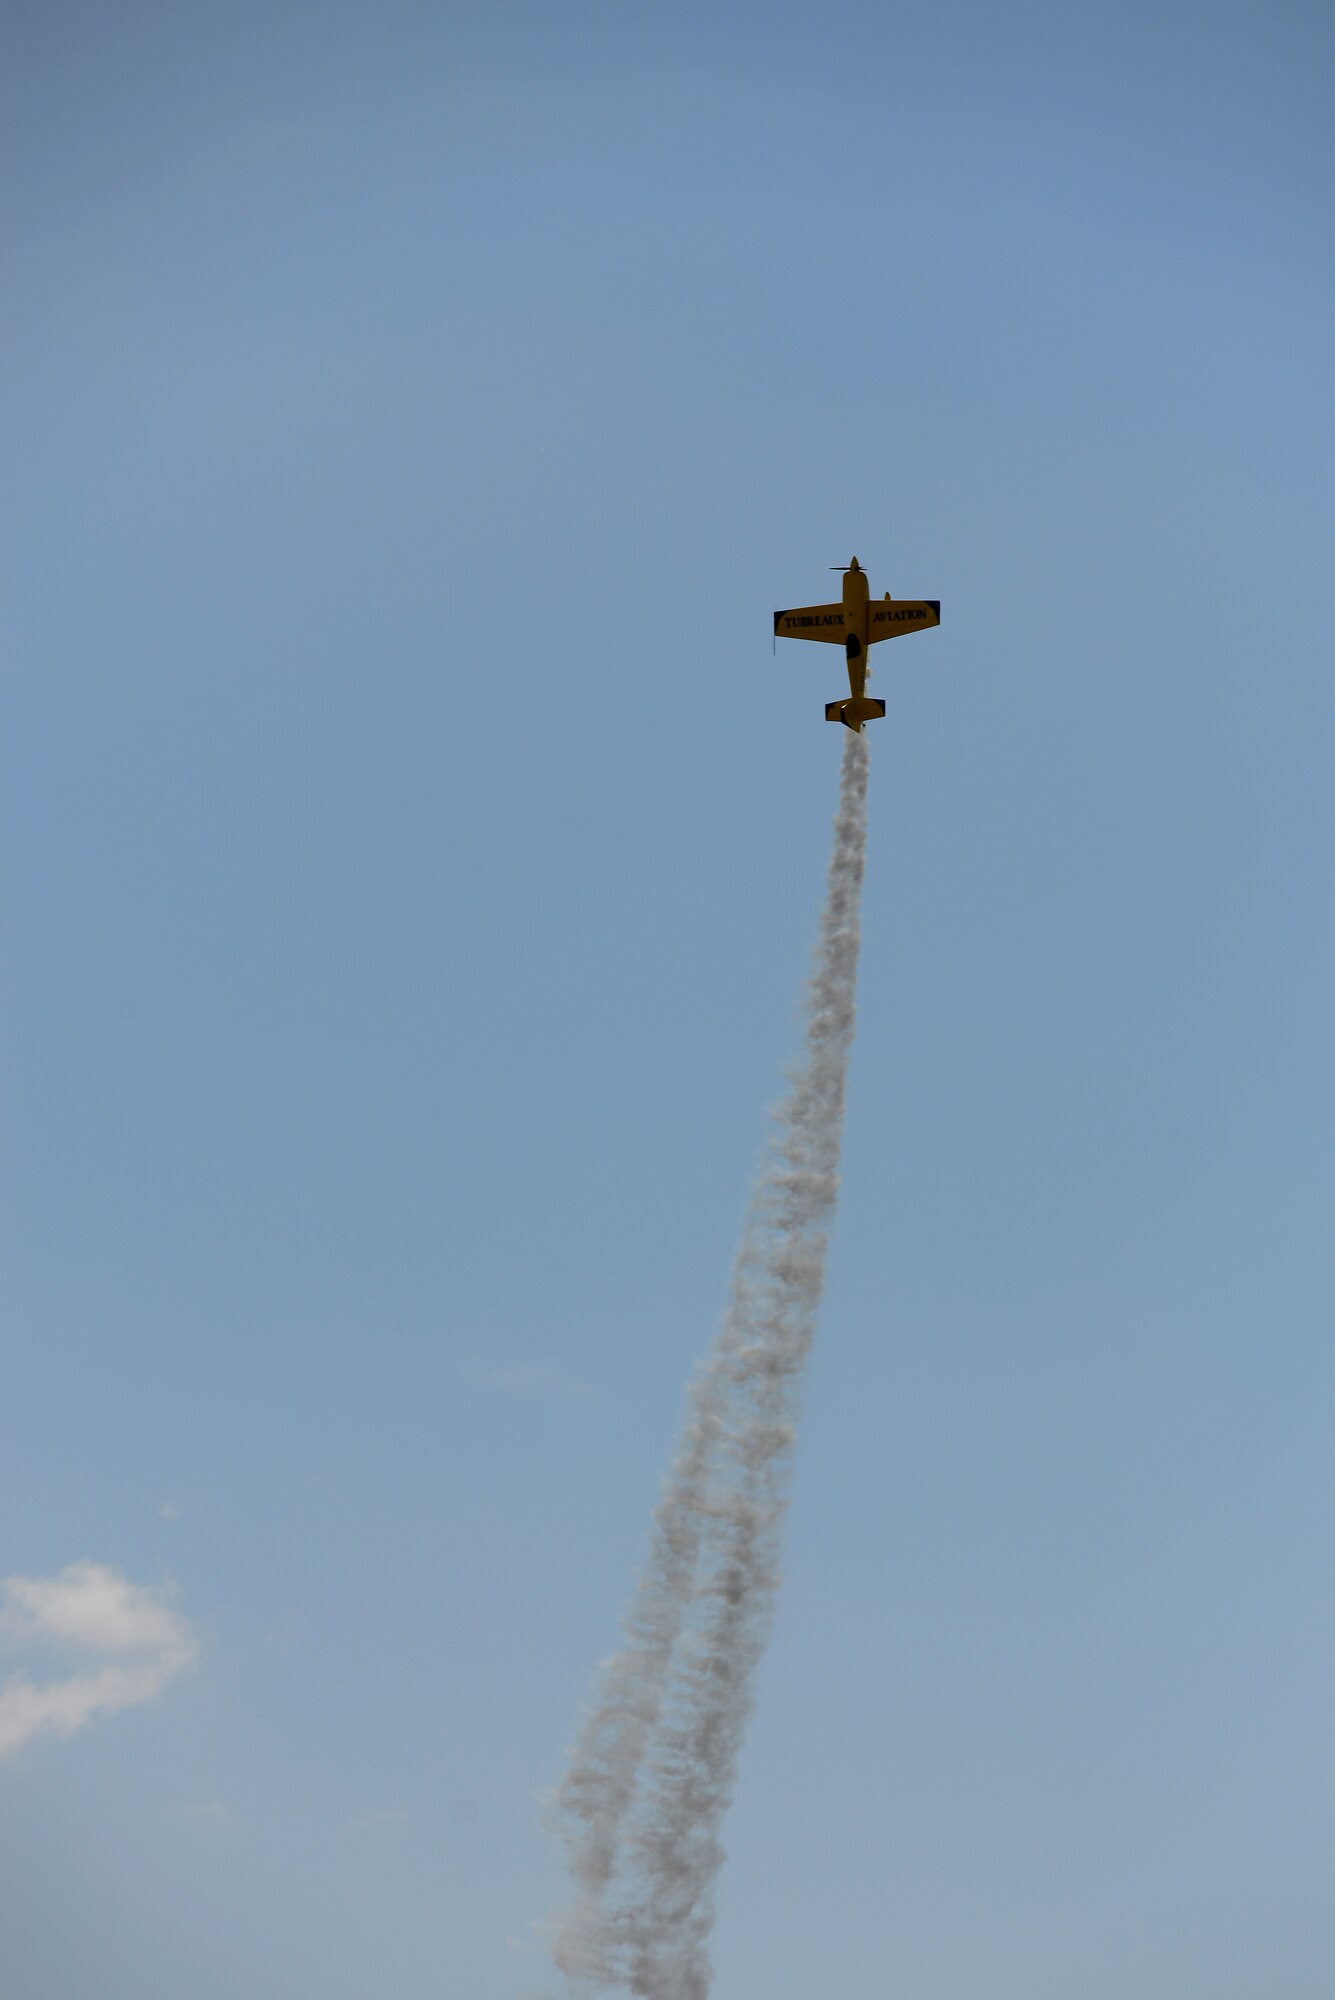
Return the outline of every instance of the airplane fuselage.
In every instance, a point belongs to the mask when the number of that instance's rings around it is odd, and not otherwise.
[[[870,594],[867,577],[854,558],[851,567],[844,573],[842,594],[845,620],[845,648],[851,695],[856,700],[865,696],[867,673],[867,656]]]

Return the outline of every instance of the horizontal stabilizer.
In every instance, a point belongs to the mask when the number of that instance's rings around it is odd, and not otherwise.
[[[825,718],[830,721],[842,722],[853,731],[860,732],[866,720],[883,718],[886,712],[886,701],[864,696],[830,702],[825,705]]]

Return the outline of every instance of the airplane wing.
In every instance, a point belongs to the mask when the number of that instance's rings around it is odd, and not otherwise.
[[[871,644],[918,630],[928,629],[940,624],[940,600],[878,600],[872,599],[868,608],[868,640]]]
[[[776,635],[811,640],[821,641],[843,645],[845,636],[845,614],[842,602],[777,611],[774,615],[774,631]]]

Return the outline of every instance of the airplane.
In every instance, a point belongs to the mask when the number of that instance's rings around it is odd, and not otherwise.
[[[830,721],[841,721],[850,729],[861,734],[867,720],[885,716],[886,702],[866,696],[867,649],[878,641],[940,625],[940,600],[892,600],[888,591],[883,600],[870,600],[867,577],[854,556],[844,572],[842,602],[779,611],[774,614],[774,635],[844,644],[851,691],[850,698],[825,704],[825,718]]]

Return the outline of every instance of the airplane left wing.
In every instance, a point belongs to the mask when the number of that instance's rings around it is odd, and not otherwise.
[[[845,614],[842,602],[779,611],[774,614],[774,633],[781,636],[843,644],[845,636]]]

